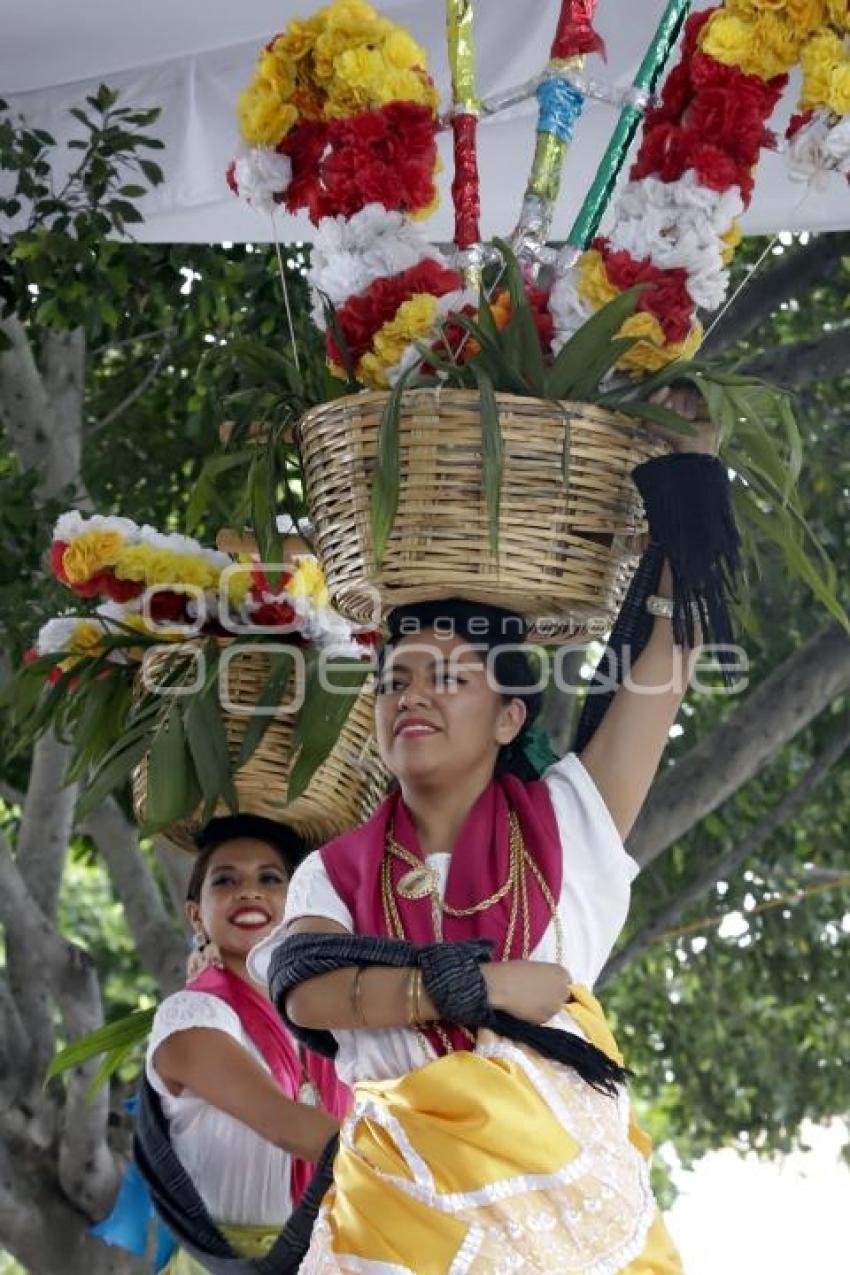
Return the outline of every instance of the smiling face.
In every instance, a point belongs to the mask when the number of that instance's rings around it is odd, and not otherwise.
[[[492,776],[500,747],[514,739],[523,725],[527,709],[520,699],[506,701],[496,686],[492,686],[482,657],[461,636],[442,636],[427,629],[423,634],[403,638],[388,650],[378,685],[375,716],[378,745],[385,764],[403,785],[452,786],[460,776],[476,775],[485,782]]]
[[[208,862],[198,902],[187,902],[187,914],[195,932],[201,931],[218,946],[226,964],[243,964],[250,949],[280,923],[283,917],[289,878],[282,859],[275,849],[264,841],[249,837],[239,837],[224,842],[215,849]]]

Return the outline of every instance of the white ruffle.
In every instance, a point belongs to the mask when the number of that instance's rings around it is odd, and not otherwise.
[[[786,161],[791,177],[795,180],[808,183],[815,191],[823,191],[829,186],[832,173],[839,173],[850,178],[850,116],[838,117],[828,112],[819,112],[787,142],[785,150]]]
[[[67,542],[87,532],[98,531],[119,532],[130,544],[138,541],[139,527],[133,520],[118,516],[86,515],[77,510],[70,510],[59,517],[53,529],[53,541]]]
[[[240,151],[235,158],[233,173],[239,196],[259,212],[272,213],[277,206],[278,198],[285,194],[292,180],[292,166],[290,158],[269,147],[255,146]]]
[[[397,275],[430,258],[445,266],[449,264],[435,247],[429,243],[421,229],[399,212],[386,210],[381,204],[372,203],[350,218],[339,216],[322,219],[317,227],[307,279],[311,289],[313,321],[321,331],[326,330],[322,294],[337,308],[351,297],[361,294],[378,279]]]
[[[593,309],[579,294],[577,288],[577,273],[574,268],[557,278],[549,296],[549,309],[554,325],[552,345],[553,353],[557,354],[570,338],[594,313]]]

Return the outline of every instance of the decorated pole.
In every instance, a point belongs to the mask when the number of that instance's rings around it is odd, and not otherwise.
[[[480,103],[476,91],[473,0],[447,0],[446,11],[449,62],[452,88],[451,120],[454,138],[454,173],[452,192],[455,211],[455,242],[458,252],[458,264],[462,267],[467,285],[477,287],[483,258],[480,242],[480,187],[477,154],[477,129]]]
[[[573,137],[576,123],[584,107],[585,96],[570,80],[570,75],[582,72],[587,53],[603,47],[591,24],[598,0],[563,0],[547,68],[536,92],[539,105],[536,147],[519,222],[513,236],[513,243],[519,257],[532,272],[536,269],[548,237],[560,189],[562,172],[567,152]]]
[[[558,259],[558,270],[562,272],[570,267],[595,236],[644,113],[658,84],[660,77],[678,39],[690,6],[690,0],[669,0],[632,85],[631,99],[624,106],[596,175]]]

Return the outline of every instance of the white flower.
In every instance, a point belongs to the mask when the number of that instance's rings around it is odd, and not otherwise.
[[[850,115],[842,118],[828,133],[824,143],[824,151],[827,158],[840,173],[850,176]]]
[[[81,535],[93,531],[112,531],[120,533],[130,543],[136,543],[139,535],[139,527],[133,520],[116,516],[86,515],[76,510],[71,510],[60,516],[55,525],[53,532],[53,541],[68,542]]]
[[[58,654],[68,651],[74,634],[81,622],[81,617],[71,614],[54,618],[46,622],[39,631],[36,642],[36,648],[38,655]]]
[[[427,342],[434,343],[438,340],[440,326],[451,314],[461,312],[465,306],[473,306],[477,309],[479,299],[478,293],[471,290],[455,290],[437,299],[435,323],[432,335],[423,339]],[[410,343],[398,363],[386,369],[386,375],[390,385],[395,385],[398,380],[407,370],[415,365],[422,357],[415,343]]]
[[[786,162],[792,179],[809,184],[815,190],[822,191],[829,186],[829,173],[832,165],[826,153],[827,138],[830,131],[829,126],[830,116],[824,113],[818,113],[788,140],[786,148]]]
[[[322,293],[337,308],[349,298],[361,294],[377,279],[397,275],[429,258],[447,266],[440,252],[430,244],[421,229],[398,212],[388,211],[379,204],[370,204],[350,218],[340,216],[322,219],[317,228],[311,256],[311,266],[307,276],[313,300],[312,318],[322,331],[325,327]]]
[[[236,156],[234,163],[234,176],[240,197],[259,212],[272,213],[277,205],[275,197],[284,195],[292,181],[292,166],[290,158],[269,147],[256,146],[245,150]]]
[[[570,337],[592,316],[593,310],[578,293],[575,267],[558,277],[552,289],[549,300],[549,308],[554,324],[554,332],[552,346],[553,352],[557,354]]]

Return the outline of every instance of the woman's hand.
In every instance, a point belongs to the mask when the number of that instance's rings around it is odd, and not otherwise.
[[[491,1008],[510,1013],[516,1017],[537,1024],[546,1023],[560,1011],[570,998],[570,978],[562,966],[553,963],[526,961],[511,961],[485,965],[482,970],[487,985]]]
[[[657,431],[662,433],[677,452],[717,455],[719,447],[719,430],[706,416],[706,407],[704,399],[696,390],[689,386],[665,387],[652,396],[650,400],[692,422],[698,431],[694,434],[683,434],[661,428]]]

